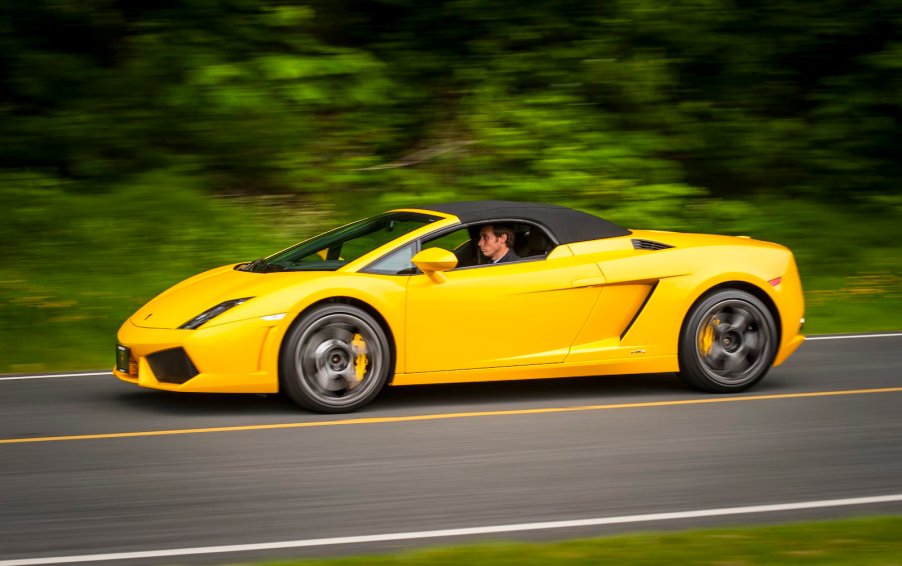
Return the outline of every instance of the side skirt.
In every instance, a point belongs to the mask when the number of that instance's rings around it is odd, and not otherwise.
[[[522,380],[590,376],[619,375],[653,373],[668,373],[678,371],[677,355],[668,355],[636,359],[624,359],[587,363],[569,363],[493,368],[485,368],[451,371],[396,374],[392,382],[395,386],[409,385],[455,383]]]

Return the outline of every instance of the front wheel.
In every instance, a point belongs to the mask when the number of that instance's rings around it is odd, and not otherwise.
[[[323,413],[340,413],[352,411],[370,402],[381,390],[388,378],[391,367],[391,353],[389,341],[378,322],[369,314],[353,305],[331,304],[315,308],[304,315],[294,324],[288,334],[280,356],[280,366],[282,386],[289,397],[304,408]]]
[[[769,369],[776,355],[778,335],[773,316],[767,307],[755,296],[737,289],[724,289],[710,294],[695,305],[690,312],[680,336],[679,351],[680,378],[692,388],[715,393],[731,393],[746,390],[761,380]]]

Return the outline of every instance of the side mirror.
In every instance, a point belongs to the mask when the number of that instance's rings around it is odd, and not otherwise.
[[[454,269],[457,265],[458,261],[456,256],[452,252],[439,248],[429,248],[418,253],[411,258],[412,263],[434,281],[438,283],[443,283],[446,279],[443,272]]]

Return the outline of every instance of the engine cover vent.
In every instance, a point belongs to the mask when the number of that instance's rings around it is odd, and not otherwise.
[[[634,249],[641,250],[660,250],[672,248],[675,246],[659,242],[649,240],[641,239],[632,239],[632,242]]]

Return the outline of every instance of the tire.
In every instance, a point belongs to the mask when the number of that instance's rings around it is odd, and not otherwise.
[[[310,410],[323,413],[339,413],[350,412],[372,401],[384,387],[392,368],[392,351],[388,338],[379,323],[369,314],[357,307],[343,304],[330,304],[315,308],[298,319],[289,331],[280,354],[281,383],[286,394],[299,405]]]
[[[770,368],[776,355],[778,335],[774,318],[769,309],[757,298],[749,293],[736,289],[723,289],[709,294],[696,303],[690,311],[681,333],[679,347],[679,376],[690,387],[711,393],[734,393],[749,389],[762,379]]]

